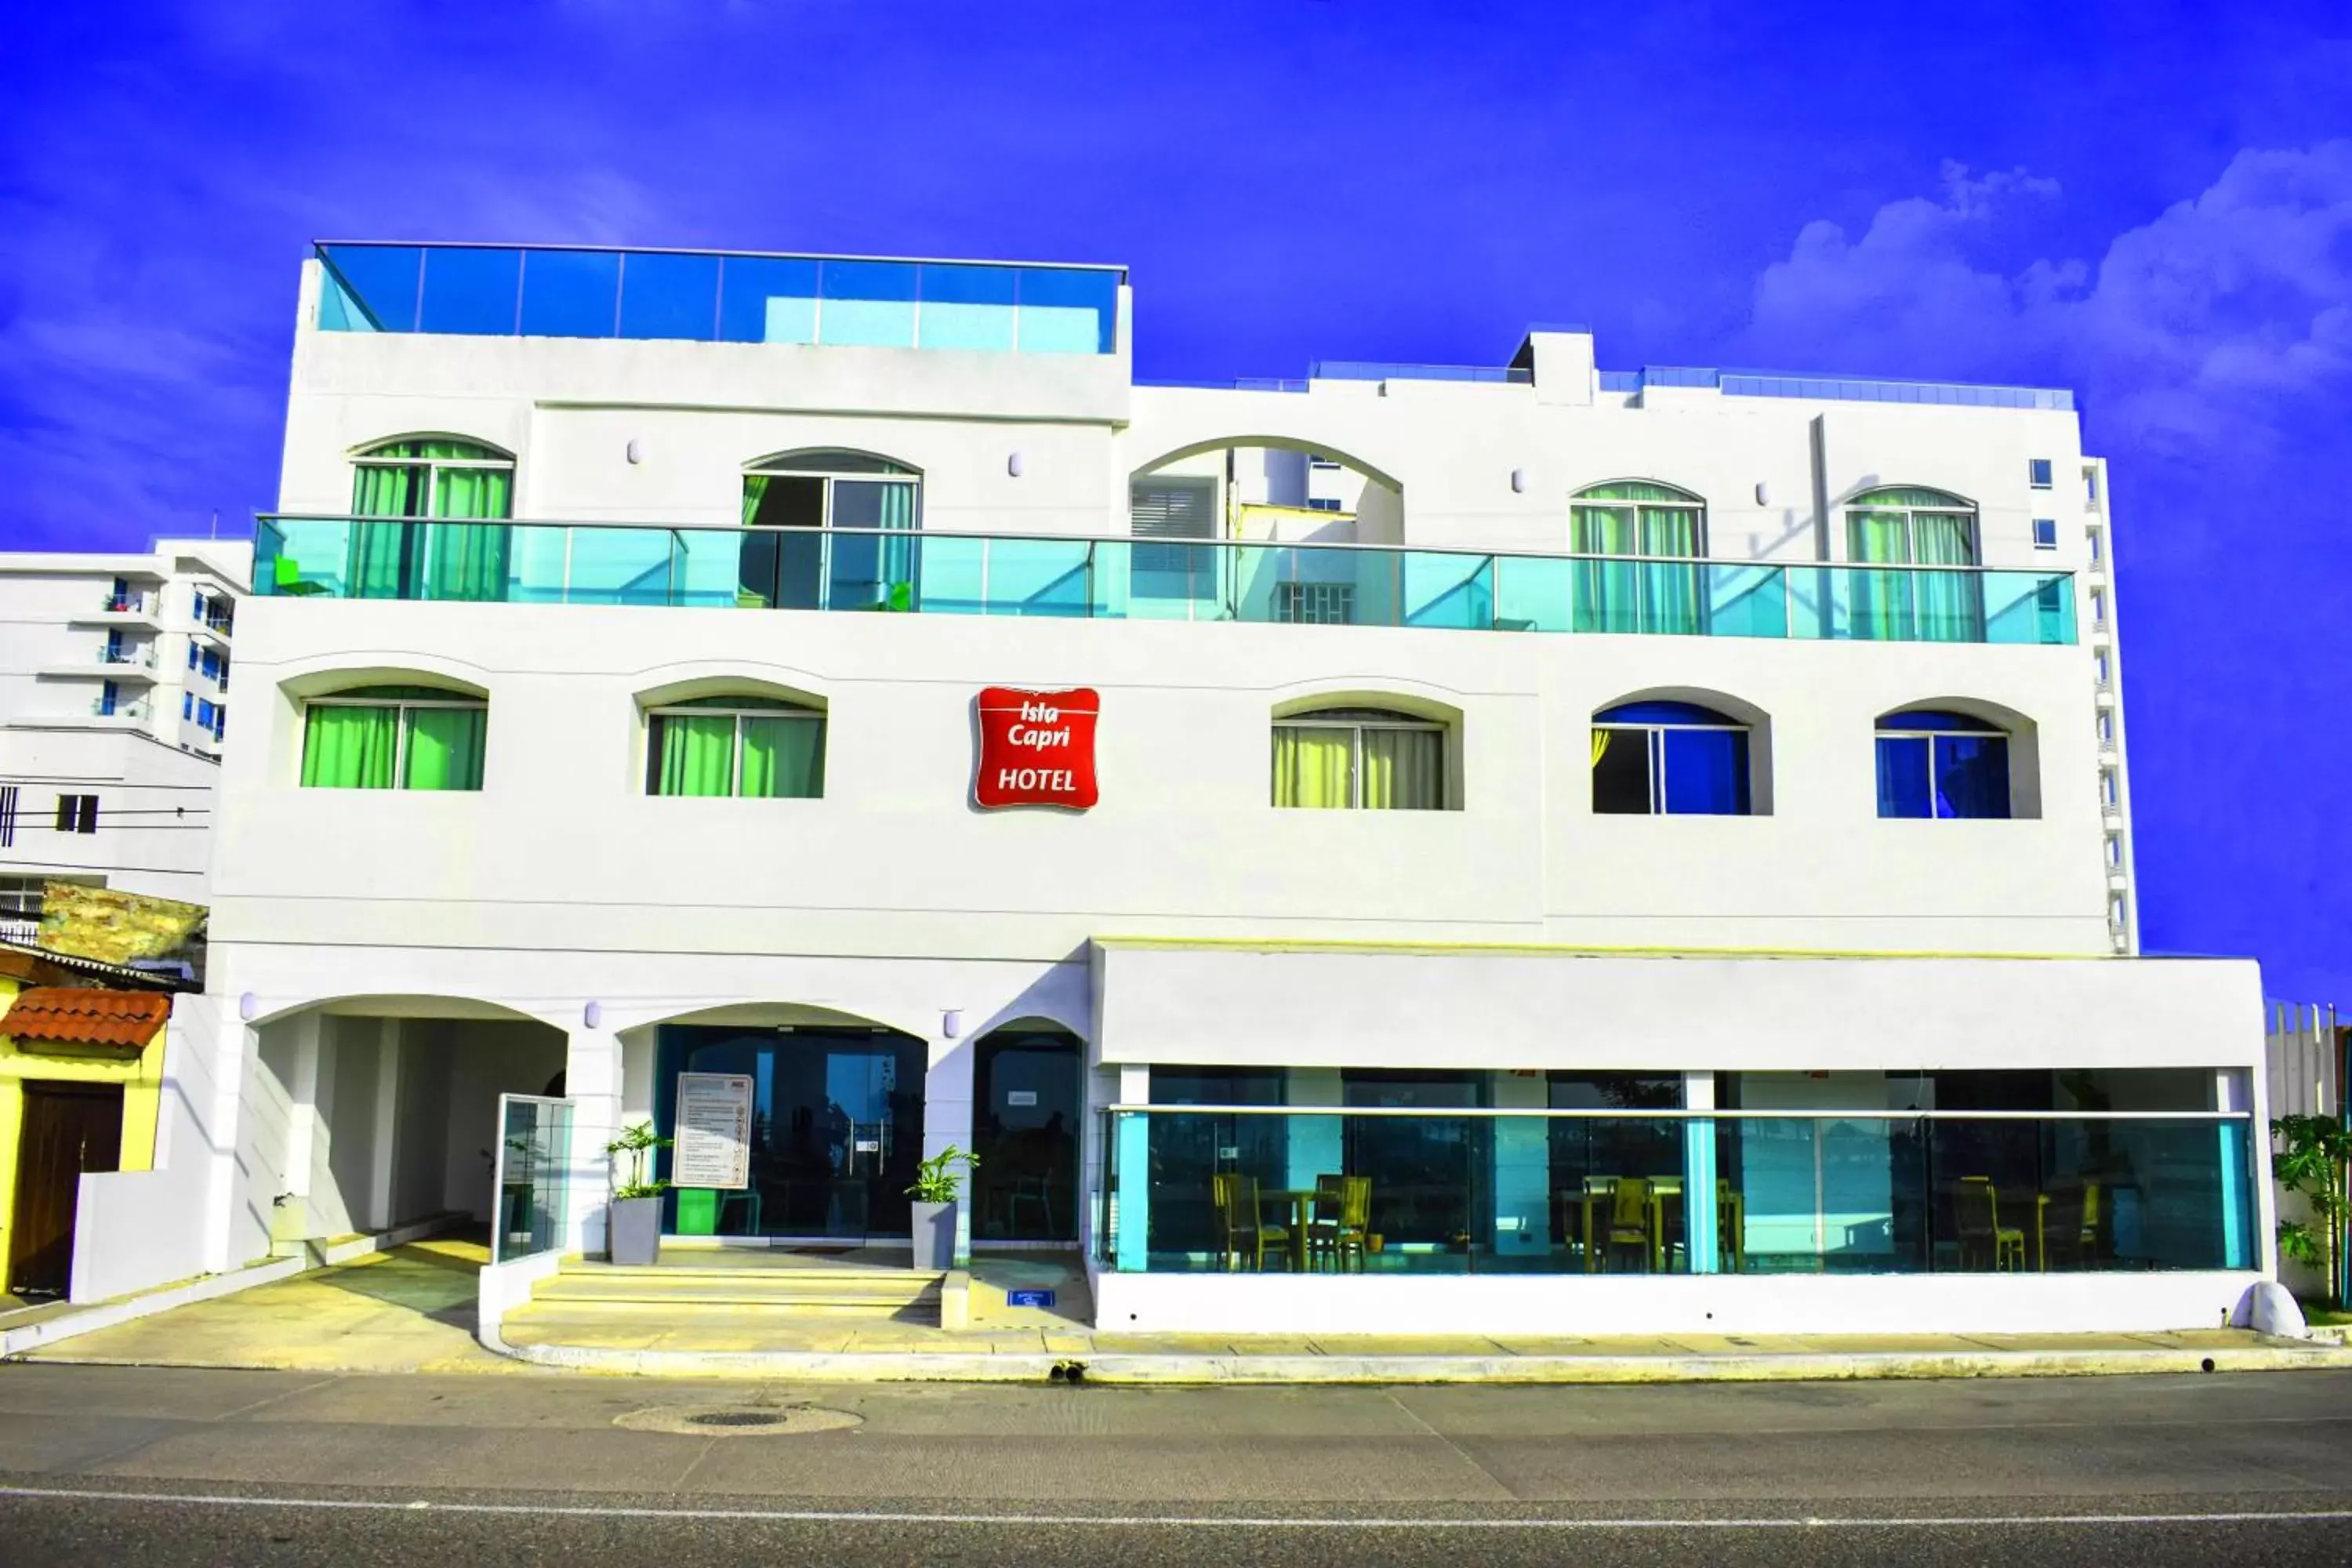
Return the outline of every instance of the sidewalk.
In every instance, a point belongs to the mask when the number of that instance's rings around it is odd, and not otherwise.
[[[1034,1263],[983,1261],[972,1287],[971,1326],[961,1331],[881,1319],[812,1319],[748,1329],[722,1319],[551,1317],[513,1325],[505,1356],[475,1342],[474,1283],[484,1252],[477,1243],[433,1240],[62,1342],[24,1358],[39,1362],[361,1372],[551,1375],[556,1371],[845,1383],[910,1381],[1045,1382],[1076,1366],[1089,1384],[1597,1384],[2033,1376],[2352,1367],[2352,1349],[2217,1329],[2165,1334],[1542,1338],[1129,1334],[1085,1326],[1083,1296],[1058,1295],[1059,1310],[1005,1307],[1004,1285],[1035,1282]]]

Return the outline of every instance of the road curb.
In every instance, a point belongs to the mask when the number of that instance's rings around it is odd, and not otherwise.
[[[1736,1355],[1441,1356],[1102,1354],[1086,1356],[945,1352],[677,1352],[546,1345],[498,1345],[502,1353],[539,1366],[606,1375],[753,1378],[814,1383],[919,1382],[1012,1383],[1049,1381],[1076,1367],[1087,1384],[1134,1385],[1459,1384],[1541,1385],[2079,1376],[2352,1369],[2352,1350],[2297,1344],[2256,1347],[2138,1351],[1804,1353]]]

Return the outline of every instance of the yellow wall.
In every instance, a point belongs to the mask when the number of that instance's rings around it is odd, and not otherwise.
[[[161,1099],[160,1094],[166,1030],[161,1029],[139,1056],[47,1054],[42,1049],[21,1050],[15,1039],[0,1036],[0,1259],[5,1259],[13,1224],[23,1098],[21,1084],[27,1079],[124,1084],[122,1135],[119,1169],[140,1172],[152,1168]],[[0,1010],[4,1010],[23,985],[18,980],[0,976]]]

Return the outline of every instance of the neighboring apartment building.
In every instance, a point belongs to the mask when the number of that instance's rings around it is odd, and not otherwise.
[[[0,552],[0,936],[22,938],[37,921],[45,879],[79,881],[200,903],[205,900],[218,760],[226,732],[231,642],[236,602],[248,589],[249,542],[162,539],[146,553]]]
[[[1150,1329],[1606,1331],[2210,1325],[2271,1262],[2255,966],[2138,958],[2105,489],[2064,392],[1596,369],[1589,334],[1540,329],[1495,369],[1328,364],[1302,383],[1158,387],[1130,376],[1132,295],[1120,270],[702,254],[329,245],[303,267],[279,513],[261,521],[215,863],[210,988],[174,1018],[187,1244],[150,1268],[223,1268],[280,1242],[460,1209],[528,1233],[492,1186],[499,1093],[561,1098],[571,1115],[570,1202],[539,1245],[601,1246],[606,1139],[640,1117],[676,1132],[682,1073],[722,1074],[751,1131],[742,1173],[671,1200],[679,1236],[837,1245],[907,1234],[912,1164],[950,1142],[979,1150],[966,1245],[1080,1248],[1101,1323]]]

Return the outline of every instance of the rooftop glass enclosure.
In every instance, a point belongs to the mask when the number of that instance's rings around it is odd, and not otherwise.
[[[2071,645],[2076,639],[2075,585],[2067,572],[1511,554],[1346,545],[1148,541],[909,529],[759,529],[268,516],[256,529],[256,593],[276,596],[820,610],[1886,641]],[[792,534],[792,581],[779,581],[774,534]]]
[[[1106,1113],[1106,1173],[1097,1214],[1097,1256],[1106,1267],[1135,1272],[1538,1273],[2019,1273],[2247,1268],[2254,1266],[2247,1116],[2231,1113],[1801,1113],[1361,1109],[1312,1110],[1240,1104],[1208,1108],[1115,1108]]]
[[[1121,268],[667,251],[331,242],[315,247],[327,276],[318,320],[321,331],[785,343],[1095,354],[1115,353]]]

